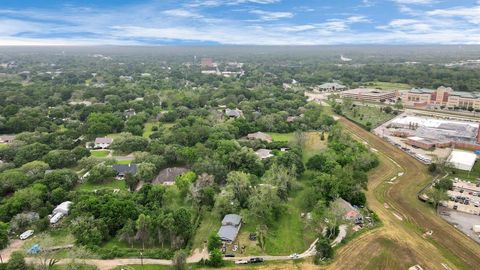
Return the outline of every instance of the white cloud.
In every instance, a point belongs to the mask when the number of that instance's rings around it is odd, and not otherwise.
[[[398,4],[407,5],[422,5],[431,4],[436,2],[436,0],[392,0]]]
[[[459,7],[447,9],[437,9],[426,13],[430,16],[450,17],[459,17],[471,23],[476,24],[480,24],[480,6],[476,6],[474,7]]]
[[[270,21],[288,18],[292,18],[294,15],[293,13],[289,12],[277,12],[258,10],[250,10],[249,12],[253,14],[258,15],[261,20],[266,21]]]
[[[180,8],[176,9],[172,9],[163,11],[162,13],[171,16],[176,17],[195,18],[200,18],[204,17],[200,14],[187,10],[185,9]]]

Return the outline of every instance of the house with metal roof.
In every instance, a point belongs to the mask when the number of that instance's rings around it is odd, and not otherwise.
[[[222,225],[217,233],[221,240],[229,243],[233,242],[236,238],[241,227],[241,225],[242,217],[236,214],[226,214],[222,221]]]

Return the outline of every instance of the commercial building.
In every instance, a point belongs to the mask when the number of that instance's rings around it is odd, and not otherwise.
[[[384,91],[376,89],[368,88],[355,88],[357,89],[353,89],[340,92],[340,96],[343,98],[348,98],[373,102],[384,102],[388,100],[394,100],[398,96],[398,92],[396,91]]]
[[[458,108],[469,109],[467,108],[480,109],[480,92],[463,92],[455,91],[451,88],[441,86],[435,90],[422,88],[418,89],[414,88],[407,92],[402,93],[401,97],[403,105],[418,107],[434,106],[439,107],[446,107],[451,109]]]
[[[317,91],[325,92],[329,92],[342,91],[347,90],[347,87],[344,85],[337,83],[324,83],[315,88],[319,90]]]
[[[478,122],[459,121],[455,120],[416,116],[401,116],[391,121],[388,126],[389,128],[394,129],[392,135],[400,137],[408,137],[406,143],[423,149],[429,149],[433,147],[437,147],[441,148],[453,146],[459,148],[466,148],[474,150],[480,150],[480,130]]]
[[[476,161],[477,156],[475,153],[471,152],[457,150],[453,150],[447,161],[450,165],[460,170],[471,171]]]

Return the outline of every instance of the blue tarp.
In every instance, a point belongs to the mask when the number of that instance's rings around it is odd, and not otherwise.
[[[35,244],[26,252],[29,254],[38,254],[41,250],[41,249],[39,245],[40,244]]]

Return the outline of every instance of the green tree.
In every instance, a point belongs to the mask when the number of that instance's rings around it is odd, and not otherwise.
[[[175,178],[175,183],[180,192],[183,198],[184,197],[185,197],[189,190],[190,190],[191,186],[197,177],[197,176],[194,172],[190,171],[180,175]]]
[[[136,238],[141,241],[143,251],[145,248],[145,242],[149,240],[148,239],[150,234],[152,223],[150,216],[142,214],[140,214],[136,222],[136,229],[137,231]]]
[[[6,248],[9,242],[8,235],[8,226],[6,223],[0,222],[0,250]]]
[[[136,189],[139,182],[138,178],[137,178],[130,173],[129,172],[125,174],[125,179],[124,177],[125,184],[129,191],[134,192]]]
[[[24,255],[20,252],[15,252],[11,255],[10,259],[7,264],[6,270],[28,270],[29,268],[26,263],[25,260]]]
[[[247,202],[251,192],[251,175],[247,173],[238,171],[231,171],[227,176],[227,189],[232,190],[236,200],[239,202],[241,207],[247,207]]]
[[[324,260],[332,258],[334,254],[334,251],[330,244],[330,243],[328,239],[322,236],[320,236],[315,246],[316,247],[316,251],[314,261],[317,264]]]
[[[220,238],[217,233],[213,233],[209,236],[208,243],[208,251],[210,252],[221,247],[222,243],[221,239]]]
[[[223,266],[224,262],[223,261],[223,255],[220,250],[218,248],[211,251],[209,256],[208,265],[212,267],[219,267]]]
[[[74,165],[76,162],[76,157],[71,151],[67,150],[53,150],[49,152],[43,157],[43,161],[49,164],[50,167],[54,169],[59,168],[69,167]]]
[[[136,225],[134,221],[130,219],[125,223],[125,224],[122,229],[118,232],[119,239],[128,243],[133,249],[133,244],[135,239],[136,231]]]
[[[188,254],[183,250],[178,250],[175,254],[173,260],[173,268],[176,270],[183,270],[187,268],[187,260]]]

